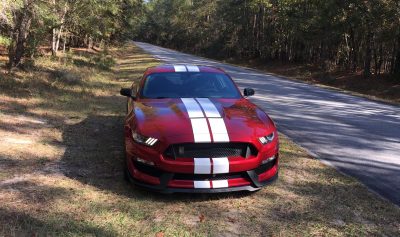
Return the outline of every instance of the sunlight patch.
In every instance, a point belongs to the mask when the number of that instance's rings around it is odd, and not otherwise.
[[[33,144],[34,142],[34,141],[30,139],[14,138],[4,138],[0,139],[0,141],[13,144],[19,144],[23,145],[28,144]]]

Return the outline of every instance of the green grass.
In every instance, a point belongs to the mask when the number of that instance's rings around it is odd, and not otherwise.
[[[189,194],[163,195],[142,190],[123,181],[123,123],[126,99],[118,95],[120,87],[125,87],[141,76],[146,67],[158,64],[158,61],[128,43],[122,48],[109,50],[115,64],[110,68],[102,68],[94,59],[98,54],[78,50],[55,59],[44,57],[35,62],[35,67],[28,71],[16,70],[11,75],[0,74],[0,139],[8,138],[0,143],[0,235],[69,236],[154,236],[158,233],[167,236],[378,236],[400,236],[400,209],[370,192],[354,179],[344,176],[313,158],[281,134],[280,176],[278,181],[255,193],[235,193],[211,195]]]
[[[8,37],[7,37],[0,35],[0,46],[8,47],[10,45],[11,41],[12,40]]]

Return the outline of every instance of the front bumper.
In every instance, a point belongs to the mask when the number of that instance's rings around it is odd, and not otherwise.
[[[275,159],[254,169],[236,173],[220,174],[211,176],[209,175],[185,174],[166,172],[153,167],[138,163],[128,159],[128,168],[126,171],[127,178],[134,184],[147,189],[163,193],[215,193],[241,191],[256,191],[260,189],[264,186],[274,181],[278,178],[278,153]],[[200,182],[210,182],[210,188],[195,188],[194,182],[198,182],[201,180]],[[227,184],[226,187],[213,187],[214,182],[219,183],[218,182],[223,181]]]
[[[272,178],[267,181],[264,181],[260,187],[255,187],[250,185],[246,186],[231,187],[225,188],[211,189],[198,189],[176,188],[171,188],[159,185],[156,186],[147,184],[133,178],[127,169],[126,171],[129,181],[136,185],[149,190],[162,193],[222,193],[229,192],[246,191],[253,192],[259,190],[264,186],[275,181],[278,177],[278,173],[275,174]]]

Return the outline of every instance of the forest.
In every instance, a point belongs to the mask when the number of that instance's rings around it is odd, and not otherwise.
[[[47,46],[55,56],[59,50],[71,47],[88,47],[109,45],[131,39],[149,42],[166,47],[215,58],[225,58],[258,59],[266,62],[273,61],[315,64],[325,71],[335,70],[360,71],[366,77],[383,74],[400,75],[400,2],[396,0],[231,0],[151,0],[147,1],[137,0],[1,0],[0,5],[0,44],[7,48],[9,53],[9,67],[20,65],[22,58],[34,58],[41,55],[41,46]]]
[[[124,40],[136,37],[135,33],[139,32],[140,23],[143,16],[143,3],[139,0],[81,0],[77,1],[73,0],[2,0],[0,3],[0,45],[6,48],[9,58],[8,67],[11,68],[17,66],[22,65],[24,58],[29,59],[34,59],[44,54],[46,48],[51,49],[52,56],[56,56],[59,50],[65,51],[72,47],[84,47],[91,48],[95,46],[99,46],[103,48],[111,43],[117,43]]]

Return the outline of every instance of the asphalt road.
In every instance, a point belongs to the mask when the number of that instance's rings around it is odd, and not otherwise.
[[[167,63],[175,64],[179,63],[217,66],[227,71],[241,88],[250,87],[256,89],[256,95],[250,99],[267,112],[277,124],[280,131],[305,148],[313,155],[325,162],[336,167],[341,172],[357,178],[371,190],[400,206],[400,107],[372,101],[367,99],[281,78],[254,70],[250,70],[182,53],[145,43],[135,42],[142,49]]]

